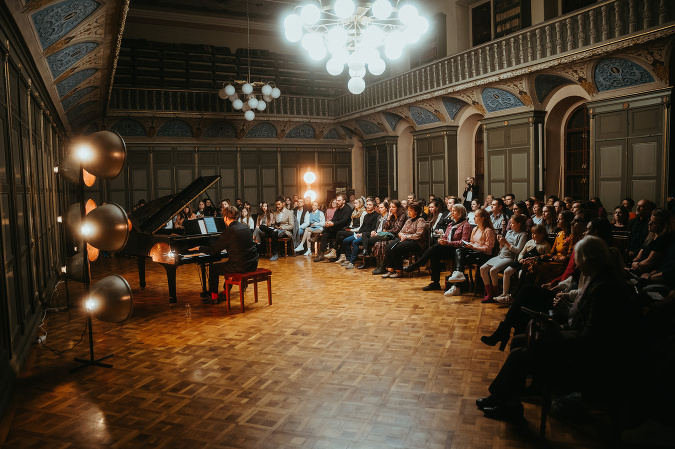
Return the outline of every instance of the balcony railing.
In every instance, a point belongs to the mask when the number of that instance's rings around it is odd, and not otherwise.
[[[638,32],[665,25],[675,20],[675,5],[673,0],[614,0],[606,1],[529,28],[412,70],[371,85],[360,95],[345,95],[339,98],[337,115],[342,117],[408,99],[418,98],[422,95],[500,72],[531,64],[593,46]]]
[[[203,91],[132,88],[113,88],[109,107],[109,111],[133,111],[153,113],[212,113],[227,114],[232,113],[242,115],[240,111],[233,110],[229,101],[220,99],[217,92]],[[267,109],[261,114],[268,115],[301,116],[310,117],[329,118],[335,116],[335,100],[313,97],[285,96],[283,95],[267,105]]]

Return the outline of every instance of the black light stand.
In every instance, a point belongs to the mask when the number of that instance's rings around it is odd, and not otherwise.
[[[83,287],[84,291],[85,307],[87,314],[87,324],[89,336],[90,359],[74,358],[75,361],[82,364],[68,371],[73,373],[87,366],[98,366],[108,368],[113,368],[111,364],[103,363],[100,361],[114,356],[110,354],[95,360],[94,351],[92,320],[92,312],[89,304],[90,282],[90,269],[88,257],[88,245],[86,236],[83,232],[82,236],[83,254],[83,270],[84,274]],[[84,170],[80,164],[79,180],[77,196],[80,203],[81,223],[84,223],[86,214],[86,207],[84,199]]]

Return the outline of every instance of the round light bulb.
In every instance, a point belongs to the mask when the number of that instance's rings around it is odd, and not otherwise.
[[[425,17],[417,16],[412,23],[412,26],[414,26],[420,35],[424,34],[428,31],[429,27],[429,23],[427,19]]]
[[[257,104],[256,109],[259,111],[264,111],[266,108],[266,102],[262,100],[259,100]]]
[[[390,4],[388,0],[378,0],[373,4],[372,9],[373,14],[377,19],[382,20],[386,19],[391,15],[393,8],[391,4]]]
[[[327,53],[324,45],[322,43],[320,46],[316,46],[309,51],[309,55],[313,60],[320,61],[324,59]]]
[[[218,93],[219,97],[224,100],[225,99],[229,96],[228,95],[225,88],[223,88],[218,91]]]
[[[235,110],[239,110],[242,109],[243,105],[243,101],[239,99],[236,99],[236,100],[232,102],[232,105]]]
[[[308,190],[304,193],[303,198],[308,197],[309,197],[312,202],[314,202],[315,201],[317,197],[316,193],[312,190]]]
[[[353,0],[336,0],[334,7],[335,14],[342,19],[346,19],[352,16],[354,12],[355,6]]]
[[[225,92],[228,97],[234,95],[235,93],[235,87],[230,84],[228,84],[224,89]]]
[[[353,94],[357,95],[363,92],[365,88],[365,82],[362,78],[356,77],[354,77],[349,80],[348,85],[348,90]]]
[[[271,93],[270,91],[270,95],[263,95],[263,100],[266,102],[271,102],[273,99],[271,95]]]
[[[248,102],[244,102],[242,106],[242,111],[244,111],[245,112],[250,110],[251,108]]]
[[[361,69],[357,71],[358,70],[349,69],[349,73],[350,77],[357,77],[362,78],[365,76],[366,72],[366,68],[365,67]]]
[[[272,87],[268,84],[266,84],[262,87],[261,91],[264,97],[266,95],[268,96],[270,95],[272,91]]]
[[[341,63],[333,57],[334,58],[329,59],[326,64],[326,69],[329,74],[333,76],[337,76],[341,74],[343,72],[344,68],[344,63]]]
[[[238,96],[235,94],[232,95],[227,98],[232,102],[233,102],[238,99]]]
[[[253,88],[251,84],[247,83],[242,86],[242,92],[246,95],[251,94],[253,90]]]
[[[281,93],[280,89],[276,87],[274,87],[271,94],[271,97],[275,99],[280,97]]]
[[[301,10],[300,16],[303,22],[308,25],[312,25],[319,21],[321,13],[319,7],[315,4],[311,3],[304,6]]]
[[[316,175],[312,172],[308,170],[304,175],[303,178],[306,184],[311,184],[315,182],[316,180]]]
[[[258,106],[258,102],[257,98],[253,97],[248,100],[248,105],[252,108],[250,109],[254,109]]]
[[[368,71],[373,75],[378,76],[382,74],[385,70],[386,69],[386,65],[385,61],[380,58],[378,58],[373,60],[368,63]]]
[[[406,4],[399,9],[398,13],[399,19],[403,24],[407,25],[412,22],[413,19],[418,16],[418,10],[413,6],[409,4]]]
[[[303,22],[300,16],[296,14],[291,14],[286,17],[284,21],[285,35],[287,39],[291,42],[295,42],[299,41],[302,37],[303,27]]]
[[[348,39],[348,35],[347,31],[343,28],[339,26],[335,26],[329,30],[326,36],[326,45],[328,49],[332,54],[344,48],[347,43]]]
[[[362,54],[357,51],[357,52],[352,53],[349,57],[347,63],[350,69],[355,70],[357,71],[362,69],[365,65],[365,61],[362,56]]]
[[[255,117],[255,113],[251,110],[249,110],[245,112],[244,116],[247,121],[252,121]]]

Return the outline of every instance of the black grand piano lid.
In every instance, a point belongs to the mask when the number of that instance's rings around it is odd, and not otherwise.
[[[193,181],[191,184],[176,195],[168,195],[149,202],[135,211],[131,212],[128,216],[132,224],[133,229],[139,232],[146,233],[154,233],[160,229],[186,206],[198,197],[212,185],[220,179],[220,175],[212,176],[201,176]]]

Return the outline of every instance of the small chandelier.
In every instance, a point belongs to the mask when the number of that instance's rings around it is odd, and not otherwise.
[[[236,81],[232,80],[223,84],[223,88],[219,90],[218,94],[221,99],[229,99],[234,109],[243,111],[246,120],[251,121],[255,118],[255,111],[264,111],[269,103],[281,95],[280,90],[271,82],[253,82],[241,80]]]
[[[313,60],[322,61],[329,52],[331,56],[326,63],[326,71],[333,76],[341,75],[347,63],[351,79],[348,83],[348,90],[354,94],[361,94],[365,88],[364,78],[367,69],[372,75],[378,76],[384,72],[386,65],[377,48],[384,47],[384,55],[390,60],[396,60],[401,56],[405,45],[416,43],[429,27],[428,20],[421,16],[412,4],[403,4],[404,0],[394,0],[397,6],[392,6],[389,0],[377,0],[373,3],[365,3],[361,6],[356,6],[353,0],[336,0],[333,7],[314,1],[299,8],[299,12],[288,15],[284,20],[285,36],[290,42],[300,42]]]
[[[280,97],[281,93],[279,88],[272,82],[251,82],[250,41],[250,29],[249,2],[247,0],[246,5],[247,27],[247,46],[248,68],[248,75],[246,80],[231,80],[227,83],[223,83],[223,88],[218,93],[220,98],[224,100],[229,99],[234,109],[244,111],[244,116],[246,120],[251,121],[255,118],[255,110],[262,112],[272,100]],[[236,92],[238,87],[241,93]]]

